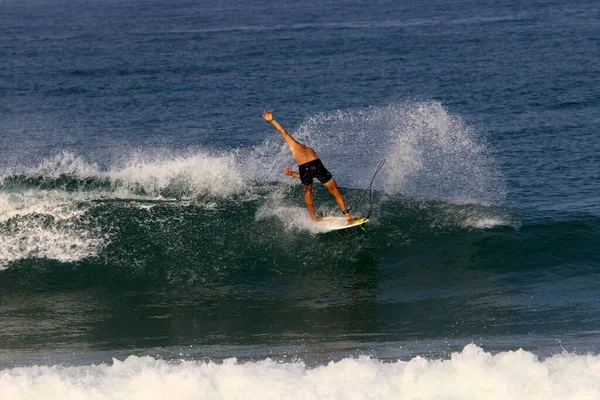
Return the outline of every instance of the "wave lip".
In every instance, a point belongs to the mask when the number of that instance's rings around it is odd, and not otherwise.
[[[533,353],[522,350],[503,352],[493,355],[472,344],[445,360],[429,360],[417,357],[407,362],[400,361],[387,363],[368,357],[348,358],[311,369],[302,362],[282,363],[267,359],[255,362],[239,363],[235,358],[227,359],[221,363],[188,361],[170,362],[150,357],[131,356],[124,361],[114,360],[112,366],[107,364],[74,367],[52,366],[21,367],[0,371],[0,399],[25,400],[46,399],[49,392],[57,398],[90,399],[167,399],[172,400],[198,398],[233,399],[407,399],[522,399],[529,400],[596,399],[600,397],[600,356],[563,353],[539,361]]]
[[[155,198],[160,197],[178,197],[193,198],[201,196],[226,197],[241,193],[246,189],[245,180],[234,154],[214,155],[201,152],[195,154],[179,155],[157,154],[159,155],[132,154],[117,165],[113,165],[106,170],[101,169],[96,163],[91,163],[69,151],[64,151],[56,155],[43,160],[34,166],[20,166],[9,169],[0,177],[0,187],[12,190],[25,188],[95,192],[102,196],[117,197],[138,196]]]
[[[123,167],[114,168],[107,173],[112,179],[122,184],[129,192],[146,194],[152,196],[177,197],[195,198],[201,196],[212,196],[225,198],[243,192],[246,187],[245,179],[239,169],[234,155],[212,156],[204,154],[197,154],[193,155],[166,158],[162,157],[147,158],[136,156],[129,160]]]

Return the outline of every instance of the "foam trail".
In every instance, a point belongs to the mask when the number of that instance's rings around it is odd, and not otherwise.
[[[311,220],[307,209],[304,205],[304,198],[300,196],[290,202],[287,191],[291,186],[282,185],[273,190],[264,198],[264,202],[259,207],[255,216],[256,221],[266,220],[270,218],[275,218],[283,224],[285,230],[290,231],[303,231],[315,234],[329,231],[326,227]],[[315,207],[316,215],[325,216],[340,216],[339,208],[331,198]]]
[[[113,364],[75,367],[39,366],[8,369],[0,372],[0,400],[26,400],[47,399],[50,392],[55,399],[145,399],[375,399],[470,399],[491,400],[510,399],[533,400],[588,400],[600,398],[600,356],[565,354],[556,355],[541,361],[533,354],[523,350],[503,352],[493,356],[474,345],[467,345],[462,352],[453,353],[449,360],[429,360],[417,357],[407,362],[384,363],[364,356],[357,359],[349,358],[311,369],[307,368],[303,362],[281,363],[268,359],[255,362],[239,363],[234,359],[227,359],[223,363],[205,362],[169,362],[152,358],[131,356],[123,361],[114,360]]]
[[[474,206],[466,207],[462,205],[448,204],[440,207],[437,211],[434,225],[437,227],[453,227],[458,226],[467,229],[486,229],[501,226],[510,227],[514,229],[519,229],[521,225],[519,221],[505,212],[497,209],[480,206]]]
[[[327,227],[314,222],[311,220],[305,207],[291,206],[277,206],[273,204],[265,204],[258,209],[255,219],[259,221],[274,217],[283,223],[285,229],[289,230],[306,231],[312,233],[320,233],[328,231]],[[331,210],[323,211],[325,208],[321,208],[316,210],[320,216],[335,215]]]

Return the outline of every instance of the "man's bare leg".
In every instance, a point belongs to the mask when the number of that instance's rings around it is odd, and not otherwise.
[[[324,185],[329,191],[333,196],[336,202],[342,211],[347,210],[347,207],[344,199],[334,179],[332,177],[331,179],[324,184]],[[351,221],[358,218],[348,213],[344,214],[347,221]]]
[[[322,218],[316,215],[314,210],[313,195],[312,191],[313,189],[312,185],[304,185],[303,183],[305,197],[305,201],[311,220],[316,221],[318,221],[322,219]]]

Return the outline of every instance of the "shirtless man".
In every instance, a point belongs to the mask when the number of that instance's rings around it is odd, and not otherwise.
[[[313,149],[297,141],[273,118],[272,111],[264,111],[263,118],[273,126],[282,136],[288,145],[291,151],[293,156],[299,167],[299,172],[292,171],[290,167],[286,166],[284,174],[301,180],[304,190],[305,201],[310,216],[313,221],[318,221],[322,218],[315,215],[313,200],[313,189],[312,184],[315,177],[326,187],[333,196],[348,222],[357,218],[350,214],[346,206],[344,199],[337,186],[335,181],[332,176],[323,165],[316,153]]]

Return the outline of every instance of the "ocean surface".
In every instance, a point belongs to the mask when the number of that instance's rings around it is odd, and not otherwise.
[[[595,0],[332,1],[54,0],[0,0],[0,399],[600,399],[600,4]],[[325,233],[308,218],[299,181],[283,175],[284,167],[295,164],[282,138],[260,115],[267,109],[300,141],[313,147],[334,176],[354,215],[372,214],[367,228]],[[342,216],[338,206],[321,183],[314,183],[317,213]],[[367,190],[377,166],[385,159],[384,167]]]

